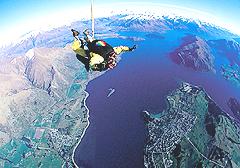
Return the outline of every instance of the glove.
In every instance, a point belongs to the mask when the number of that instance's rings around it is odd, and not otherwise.
[[[129,48],[129,51],[132,51],[136,49],[136,45],[132,46],[134,47]]]
[[[105,64],[106,63],[99,63],[101,64],[96,64],[91,67],[92,70],[96,71],[100,71],[100,72],[106,69]]]

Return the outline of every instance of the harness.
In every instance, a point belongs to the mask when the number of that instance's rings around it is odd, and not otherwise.
[[[87,44],[89,51],[100,55],[104,58],[104,62],[99,65],[100,69],[103,70],[107,70],[109,68],[111,69],[115,67],[116,65],[116,53],[114,51],[113,47],[107,43],[103,40],[95,40],[90,43]]]

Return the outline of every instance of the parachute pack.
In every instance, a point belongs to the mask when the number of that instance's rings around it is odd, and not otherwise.
[[[93,42],[87,44],[87,46],[89,50],[90,51],[100,55],[105,59],[103,60],[108,60],[108,59],[111,54],[110,53],[114,52],[114,50],[112,46],[107,43],[103,40],[96,40],[92,41]]]

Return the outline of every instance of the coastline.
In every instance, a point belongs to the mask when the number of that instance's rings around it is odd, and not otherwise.
[[[80,144],[90,124],[90,120],[89,119],[90,115],[90,111],[86,104],[86,101],[90,94],[86,91],[87,87],[87,86],[89,83],[90,82],[94,80],[108,72],[110,70],[107,70],[103,72],[99,72],[99,74],[95,76],[94,74],[92,75],[93,74],[89,74],[90,76],[89,81],[88,79],[85,86],[85,90],[83,91],[86,95],[83,102],[85,103],[83,104],[87,111],[87,125],[81,136],[73,149],[72,154],[72,161],[75,167],[79,168],[74,159],[75,153],[75,151]],[[117,59],[118,64],[121,60],[121,55],[123,54],[120,54]]]
[[[74,159],[75,153],[75,151],[78,146],[81,142],[81,141],[84,136],[86,131],[90,124],[89,117],[90,117],[89,112],[89,110],[86,104],[86,101],[89,96],[89,93],[85,90],[83,91],[87,94],[86,95],[84,99],[84,106],[87,110],[87,125],[80,138],[76,144],[73,150],[72,155],[72,161],[75,167],[79,168]]]
[[[90,77],[89,78],[86,82],[86,84],[84,81],[85,89],[83,92],[87,95],[84,98],[83,102],[83,106],[86,108],[87,112],[87,125],[84,130],[81,136],[74,147],[72,153],[72,161],[75,167],[79,168],[74,159],[75,153],[75,152],[77,148],[80,144],[90,124],[90,120],[89,119],[90,115],[90,111],[86,104],[86,101],[90,94],[86,91],[87,87],[87,86],[89,83],[89,82],[94,80],[103,75],[107,72],[108,72],[108,70],[104,72],[98,72],[96,76],[96,72],[92,74],[89,74]]]

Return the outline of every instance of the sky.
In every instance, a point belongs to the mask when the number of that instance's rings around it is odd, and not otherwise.
[[[47,29],[50,25],[55,27],[60,26],[64,24],[69,23],[82,17],[90,17],[90,6],[91,0],[0,0],[0,45],[19,37],[19,36],[32,30],[42,29],[43,30]],[[212,19],[212,22],[218,21],[223,27],[228,29],[234,33],[240,34],[240,0],[147,0],[143,1],[131,0],[123,0],[119,1],[113,0],[94,0],[95,9],[101,10],[102,14],[106,11],[102,9],[107,6],[113,9],[116,8],[124,8],[129,6],[129,4],[159,4],[164,5],[181,7],[181,9],[190,9],[208,14],[212,16],[217,19]],[[133,3],[128,3],[131,1]]]

